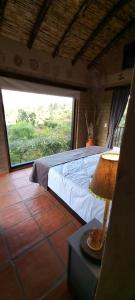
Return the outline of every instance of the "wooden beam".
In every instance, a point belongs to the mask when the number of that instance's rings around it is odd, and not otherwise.
[[[110,50],[119,39],[121,39],[126,32],[127,31],[131,29],[129,28],[133,28],[134,25],[135,27],[135,18],[134,18],[129,22],[128,22],[126,26],[111,40],[107,46],[103,48],[103,49],[94,59],[93,61],[88,64],[87,68],[90,69],[103,55]]]
[[[111,19],[122,9],[122,7],[130,1],[132,0],[120,0],[117,4],[113,6],[113,7],[109,12],[101,21],[96,28],[89,36],[82,47],[81,48],[78,53],[77,53],[72,61],[72,65],[74,65],[80,58],[89,47],[91,42],[93,41],[104,28]]]
[[[58,55],[60,48],[65,38],[70,31],[74,23],[75,23],[79,16],[82,11],[83,9],[84,11],[85,6],[87,6],[89,4],[90,0],[84,0],[80,6],[76,13],[67,27],[60,39],[53,52],[52,55],[54,58],[57,54]]]
[[[4,13],[8,0],[1,0],[0,5],[0,21],[1,21],[4,15]]]
[[[7,78],[16,79],[16,80],[20,80],[33,83],[41,84],[50,86],[55,87],[57,87],[70,90],[80,91],[87,92],[88,90],[88,88],[84,86],[82,86],[60,82],[50,80],[36,77],[25,75],[18,73],[13,72],[11,71],[7,71],[0,69],[0,76]]]
[[[37,16],[35,23],[30,34],[29,39],[27,44],[28,48],[32,48],[32,46],[35,40],[39,30],[43,21],[44,20],[49,8],[52,3],[52,0],[44,0],[44,1]]]

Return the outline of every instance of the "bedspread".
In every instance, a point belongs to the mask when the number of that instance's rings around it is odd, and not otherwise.
[[[86,147],[73,150],[67,151],[60,153],[44,157],[39,159],[34,162],[32,173],[30,177],[30,180],[33,182],[38,183],[44,187],[45,188],[47,188],[48,184],[48,177],[49,169],[52,167],[62,164],[82,158],[96,154],[103,153],[101,152],[107,151],[107,147],[93,146],[85,148]]]

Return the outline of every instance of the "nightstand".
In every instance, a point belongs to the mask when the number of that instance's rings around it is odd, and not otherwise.
[[[88,230],[96,227],[97,228],[101,227],[101,223],[95,219],[92,220],[92,221],[81,227],[81,228],[68,238],[69,251],[68,264],[68,285],[72,292],[76,300],[93,300],[95,295],[96,288],[98,280],[99,279],[101,266],[97,262],[93,260],[89,257],[89,258],[83,253],[80,247],[80,240],[84,232]]]

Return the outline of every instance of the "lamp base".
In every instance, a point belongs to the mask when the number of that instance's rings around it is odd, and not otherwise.
[[[92,247],[90,247],[90,240],[89,240],[92,233],[93,235],[93,229],[90,230],[86,231],[82,236],[80,242],[80,246],[84,254],[88,257],[94,260],[98,263],[101,263],[102,256],[103,250],[103,246],[99,249],[97,250]]]

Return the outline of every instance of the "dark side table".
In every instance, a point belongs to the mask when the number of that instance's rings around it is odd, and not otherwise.
[[[100,273],[101,265],[90,258],[88,258],[82,251],[80,245],[80,240],[84,232],[85,232],[90,229],[97,227],[101,227],[101,223],[95,219],[92,220],[92,221],[81,227],[81,228],[68,238],[69,251],[68,264],[68,285],[72,292],[76,300],[93,300],[95,295],[96,288]]]

